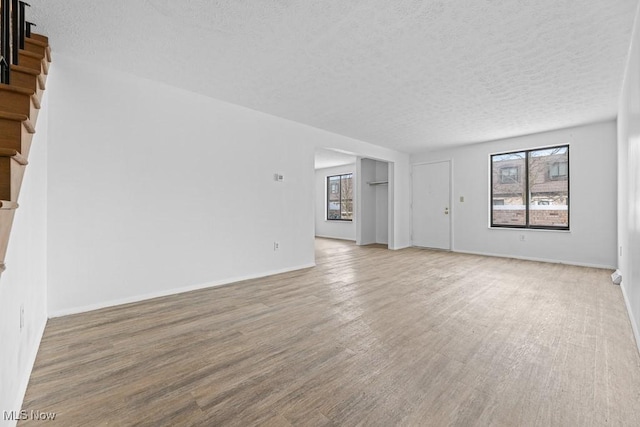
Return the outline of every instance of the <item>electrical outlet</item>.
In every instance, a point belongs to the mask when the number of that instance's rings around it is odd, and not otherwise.
[[[274,251],[278,251],[279,249],[279,242],[275,241],[273,245],[273,247]]]
[[[20,309],[20,322],[19,320],[20,327],[20,331],[22,331],[24,327],[24,304],[21,304]]]

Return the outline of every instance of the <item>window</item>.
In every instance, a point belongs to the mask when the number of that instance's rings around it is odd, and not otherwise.
[[[491,155],[491,227],[499,227],[553,229],[569,230],[569,145]]]
[[[353,174],[348,174],[329,176],[327,178],[327,220],[339,220],[352,221],[353,217]]]
[[[518,167],[512,166],[510,167],[502,167],[500,170],[500,182],[504,184],[507,183],[519,183],[519,171]]]
[[[567,179],[568,173],[568,164],[565,160],[561,162],[555,162],[550,165],[549,170],[549,175],[550,179],[554,180],[563,179]]]

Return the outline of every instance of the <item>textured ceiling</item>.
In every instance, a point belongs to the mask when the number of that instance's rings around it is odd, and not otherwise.
[[[136,0],[32,0],[29,18],[38,24],[37,30],[50,36],[54,52],[59,52],[313,126],[380,145],[411,152],[447,145],[484,141],[576,125],[615,117],[637,0],[367,0],[217,0]]]

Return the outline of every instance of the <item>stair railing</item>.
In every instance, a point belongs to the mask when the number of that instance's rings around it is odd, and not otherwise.
[[[32,27],[38,26],[37,25],[31,22],[27,21],[25,21],[26,28],[25,33],[26,37],[31,37]]]
[[[10,84],[10,73],[11,51],[11,29],[10,0],[1,0],[0,32],[0,56],[2,60],[0,64],[0,82],[6,84]]]
[[[18,37],[20,49],[25,49],[25,44],[26,22],[26,18],[25,7],[31,7],[29,4],[23,1],[19,1],[19,13],[20,17],[19,22],[19,39]]]
[[[12,0],[12,6],[11,10],[12,14],[12,62],[10,63],[17,65],[19,64],[19,42],[17,43],[15,42],[19,40],[19,35],[20,33],[18,24],[20,21],[20,13],[19,0]]]
[[[28,3],[18,0],[0,0],[1,13],[0,14],[0,83],[5,84],[10,84],[11,80],[11,65],[19,65],[20,50],[25,48],[25,37],[30,36],[31,28],[34,24],[26,21],[26,15],[25,11],[26,7],[31,7]]]

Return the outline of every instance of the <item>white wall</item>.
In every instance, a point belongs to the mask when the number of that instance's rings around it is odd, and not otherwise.
[[[355,241],[356,236],[355,227],[356,218],[352,221],[328,221],[326,218],[326,181],[328,176],[350,173],[353,173],[353,189],[357,188],[357,178],[355,169],[356,165],[352,164],[328,168],[316,169],[315,174],[315,235],[319,237],[325,237]],[[354,190],[354,206],[355,206],[355,198],[356,194]]]
[[[407,155],[143,79],[103,69],[59,54],[56,58],[56,81],[51,94],[49,176],[49,307],[51,315],[60,315],[109,305],[308,266],[314,263],[314,151],[316,147],[333,148],[397,162],[400,185],[409,178],[409,159]],[[409,216],[409,193],[400,188],[393,209],[399,222],[394,225],[393,247],[403,247],[409,244],[409,231],[402,219]],[[279,184],[273,180],[273,173],[284,173],[285,181]],[[273,241],[280,242],[280,251],[273,252]]]
[[[452,189],[454,202],[452,207],[453,235],[452,247],[454,251],[495,255],[610,268],[616,267],[616,130],[614,121],[584,126],[431,152],[411,156],[414,163],[452,159],[453,174]],[[562,144],[570,143],[570,232],[511,229],[489,229],[489,155],[493,153]],[[520,235],[525,235],[525,240],[520,242]],[[464,202],[458,201],[464,196]]]
[[[48,90],[44,97],[41,110],[38,118],[29,158],[19,198],[19,207],[16,212],[6,257],[6,270],[0,279],[0,425],[15,425],[13,421],[4,421],[3,411],[19,411],[47,319],[46,255],[47,175]],[[24,327],[20,330],[20,306],[24,306]]]
[[[640,350],[640,33],[638,27],[638,14],[636,18],[629,57],[619,102],[618,121],[618,244],[618,265],[623,277],[621,285],[627,306],[636,339],[636,343]]]

